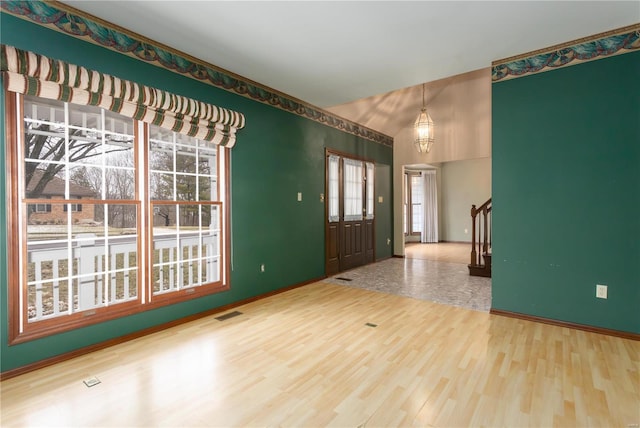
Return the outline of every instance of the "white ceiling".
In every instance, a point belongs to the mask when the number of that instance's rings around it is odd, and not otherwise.
[[[362,1],[168,1],[66,0],[67,4],[185,53],[319,107],[336,107],[359,100],[490,66],[492,61],[532,51],[640,22],[640,1]],[[395,129],[377,129],[393,136]]]

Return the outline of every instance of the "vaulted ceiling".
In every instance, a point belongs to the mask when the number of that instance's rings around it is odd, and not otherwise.
[[[420,84],[430,81],[427,97],[432,96],[450,76],[489,67],[493,61],[637,23],[640,19],[640,2],[633,1],[359,1],[166,1],[67,0],[63,2],[85,12],[205,61],[322,108],[339,111],[345,117],[363,123],[363,118],[348,117],[355,109],[361,117],[368,103],[377,103],[382,99],[412,97],[412,101],[405,106],[409,116],[400,115],[390,124],[388,118],[368,116],[366,125],[390,135],[400,126],[405,126],[415,119],[421,100]]]

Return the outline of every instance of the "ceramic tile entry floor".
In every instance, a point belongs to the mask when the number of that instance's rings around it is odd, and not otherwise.
[[[491,278],[469,276],[467,264],[443,262],[431,260],[404,258],[392,258],[337,274],[324,280],[326,282],[392,294],[480,311],[488,312],[491,306]],[[350,279],[350,281],[344,280],[338,278]]]

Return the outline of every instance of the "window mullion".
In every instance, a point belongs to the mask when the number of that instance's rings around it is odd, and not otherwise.
[[[23,334],[26,321],[24,315],[26,311],[27,293],[26,265],[25,261],[26,247],[25,240],[21,239],[26,233],[26,226],[24,205],[23,201],[26,197],[26,186],[23,165],[20,164],[25,157],[24,148],[25,130],[24,121],[24,96],[15,93],[16,108],[15,121],[15,135],[17,142],[15,149],[16,158],[10,160],[15,168],[18,172],[18,187],[13,195],[18,202],[15,206],[18,212],[17,225],[17,234],[20,239],[20,249],[18,252],[17,258],[19,265],[18,271],[19,285],[17,295],[19,302],[18,311],[18,332]]]
[[[202,245],[203,241],[202,230],[202,206],[200,203],[200,178],[201,174],[200,165],[200,149],[198,145],[196,145],[195,152],[195,199],[198,203],[197,207],[198,219],[197,248],[197,282],[199,283],[202,277]]]
[[[232,263],[232,252],[223,257],[227,248],[226,244],[228,237],[226,236],[227,230],[230,230],[231,224],[227,225],[226,221],[231,221],[231,215],[227,216],[226,213],[231,213],[231,207],[225,204],[230,204],[231,198],[227,193],[227,181],[230,177],[230,171],[231,159],[226,148],[222,147],[218,147],[216,152],[217,163],[216,172],[217,200],[221,202],[216,211],[218,217],[215,223],[218,236],[217,240],[218,242],[217,262],[220,273],[220,279],[223,284],[228,284],[228,275],[230,275],[227,269],[226,257],[231,257]],[[233,241],[230,246],[232,249]]]
[[[139,239],[140,257],[138,257],[139,268],[138,272],[147,273],[138,277],[138,288],[142,304],[152,300],[152,274],[151,270],[152,260],[150,236],[150,232],[153,225],[152,216],[146,214],[151,213],[150,206],[150,198],[148,192],[148,177],[150,176],[148,163],[149,143],[149,138],[148,125],[140,121],[135,121],[134,126],[137,132],[134,132],[135,138],[134,142],[135,152],[135,159],[136,183],[135,194],[139,203],[138,229]],[[142,223],[148,221],[149,225]]]
[[[102,298],[106,307],[110,306],[111,300],[114,296],[109,293],[109,285],[114,274],[112,270],[118,268],[115,264],[111,266],[109,242],[110,238],[108,233],[109,231],[109,226],[107,221],[103,221],[104,251],[104,264],[102,276],[103,280],[103,294]],[[100,113],[100,144],[102,153],[105,153],[106,144],[105,125],[106,127],[105,110],[101,108]],[[106,156],[101,156],[102,170],[105,177],[106,177]],[[86,119],[88,114],[84,113],[82,114],[83,122],[83,128],[88,131]],[[106,220],[109,217],[105,217]]]
[[[67,313],[71,315],[74,311],[73,302],[73,290],[74,285],[73,276],[73,264],[72,231],[72,213],[67,209],[67,277],[62,279],[67,281]],[[63,160],[66,172],[68,170],[69,162],[68,156],[69,156],[69,104],[64,102],[64,125],[65,147],[65,154]],[[69,184],[68,179],[65,179],[65,198],[68,198],[69,192]],[[55,112],[52,107],[50,118],[55,118]]]

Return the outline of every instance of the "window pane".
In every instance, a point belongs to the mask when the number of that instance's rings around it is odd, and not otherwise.
[[[340,157],[333,155],[329,155],[328,176],[329,174],[328,181],[328,218],[329,222],[335,222],[339,221],[339,163]]]
[[[198,193],[197,184],[198,181],[196,175],[190,175],[176,174],[175,178],[176,180],[175,186],[176,194],[176,199],[183,201],[196,201]]]
[[[93,139],[100,139],[94,131],[102,129],[102,121],[101,108],[94,106],[73,105],[69,112],[69,125],[73,130],[78,129],[77,135],[88,136]]]
[[[203,229],[208,229],[212,231],[219,231],[221,222],[222,209],[221,205],[204,205],[203,208]]]
[[[97,166],[76,165],[71,166],[69,169],[70,195],[72,198],[87,197],[98,199],[105,199],[106,193],[104,186],[105,179],[104,168]]]
[[[411,178],[411,198],[413,204],[420,204],[423,198],[422,181],[422,177],[419,175],[412,175]]]
[[[26,270],[28,309],[28,321],[61,315],[68,310],[69,299],[68,288],[69,266],[68,262],[70,256],[67,239],[68,226],[64,220],[67,216],[63,216],[57,224],[31,223],[27,224],[27,272]],[[62,211],[62,205],[58,204],[51,207],[52,211]]]
[[[412,207],[412,233],[420,233],[422,230],[422,206],[419,204],[413,204]]]
[[[423,195],[423,179],[421,175],[413,175],[410,177],[412,210],[411,212],[412,217],[411,222],[412,228],[411,233],[421,233],[423,225],[423,211],[422,207]]]
[[[154,235],[161,234],[171,233],[175,231],[176,217],[177,219],[176,212],[177,207],[174,205],[165,205],[155,204],[153,207],[153,229]]]
[[[64,199],[66,194],[66,171],[65,164],[60,163],[25,161],[24,166],[25,182],[25,197],[34,199],[37,198],[49,198],[53,197],[57,198]],[[87,194],[90,195],[94,193],[88,189]]]
[[[105,164],[111,166],[129,167],[134,168],[134,145],[133,124],[131,120],[107,110],[104,110],[104,136]]]
[[[25,151],[24,155],[25,159],[35,159],[51,161],[63,161],[66,154],[65,135],[65,122],[64,103],[60,101],[48,100],[25,96],[24,101],[25,145]]]
[[[151,140],[150,147],[149,161],[150,169],[153,171],[174,171],[174,147],[171,141],[165,142],[157,140]]]
[[[210,203],[218,200],[217,165],[217,149],[210,144],[185,135],[163,131],[150,126],[150,193],[152,201],[188,201],[189,204],[170,204],[158,203],[152,204],[153,216],[153,294],[162,294],[221,280],[219,260],[220,236],[218,229],[220,210],[219,206]]]
[[[176,227],[177,209],[177,205],[154,205],[153,210],[153,257],[152,261],[153,265],[153,289],[155,293],[170,291],[177,287],[177,263],[179,259],[178,248],[178,232]]]
[[[82,204],[82,211],[65,210],[70,204],[53,203],[49,215],[56,220],[38,223],[30,222],[27,226],[27,291],[29,320],[33,321],[118,303],[137,298],[138,241],[136,233],[137,209],[136,205],[110,205]],[[124,213],[129,228],[121,227],[119,218],[105,225],[95,220],[95,213],[98,206],[108,217],[113,213]]]
[[[218,200],[217,189],[217,184],[214,177],[200,177],[198,185],[198,201],[214,201]]]
[[[190,173],[195,174],[197,169],[197,162],[195,150],[187,147],[177,147],[176,158],[176,171],[186,173]]]
[[[366,218],[369,219],[374,219],[374,186],[375,180],[374,169],[374,165],[371,163],[366,163],[366,173],[367,195]]]
[[[403,229],[405,236],[408,232],[407,211],[407,205],[405,202],[403,205]]]
[[[363,182],[362,171],[362,163],[363,162],[345,158],[343,166],[344,188],[344,221],[351,221],[362,220],[363,216],[363,191],[362,186]]]
[[[153,286],[154,294],[158,294],[206,284],[220,280],[220,232],[217,228],[220,220],[220,206],[196,204],[182,205],[154,204],[153,253]]]
[[[104,171],[105,195],[105,199],[130,200],[135,199],[135,187],[136,181],[135,170],[132,168],[105,168]]]
[[[153,288],[154,294],[159,293],[176,290],[178,289],[177,274],[180,257],[179,250],[179,235],[176,220],[178,217],[178,205],[162,205],[158,204],[153,206]]]
[[[149,177],[150,183],[150,198],[153,200],[175,200],[175,195],[174,191],[175,185],[174,174],[169,173],[151,172]]]

